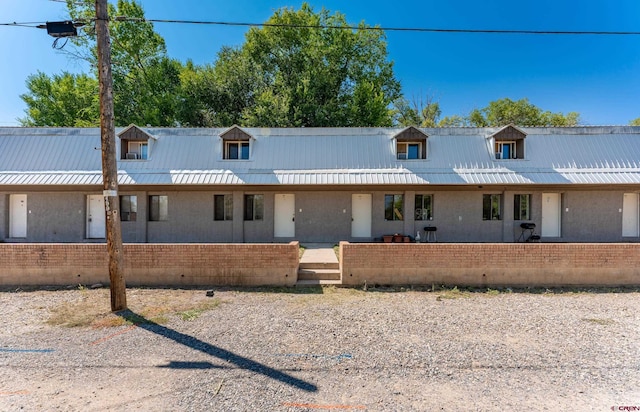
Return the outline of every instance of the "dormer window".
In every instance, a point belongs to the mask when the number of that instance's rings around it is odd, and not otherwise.
[[[509,125],[501,129],[488,137],[493,140],[493,146],[495,159],[499,160],[518,159],[525,159],[525,143],[526,133],[513,125]]]
[[[231,128],[220,134],[223,144],[223,159],[232,160],[248,160],[250,157],[251,144],[253,137],[241,129],[237,126],[232,126]]]
[[[412,159],[420,159],[422,151],[422,143],[418,142],[411,143],[409,142],[397,142],[397,158],[401,160]]]
[[[495,145],[496,148],[495,153],[496,159],[515,159],[517,151],[516,150],[516,141],[505,141],[503,142],[496,142]]]
[[[249,159],[249,142],[235,141],[225,141],[224,159]]]
[[[149,157],[149,141],[157,139],[155,137],[145,131],[134,125],[131,125],[118,134],[121,142],[120,147],[120,159],[125,160],[147,160]]]
[[[396,158],[399,160],[408,160],[427,159],[427,141],[428,135],[414,127],[408,127],[396,135],[394,137],[396,144],[395,143],[396,153]]]
[[[148,159],[148,142],[137,142],[129,141],[127,147],[127,151],[125,155],[125,159],[134,160],[139,159],[144,160]]]

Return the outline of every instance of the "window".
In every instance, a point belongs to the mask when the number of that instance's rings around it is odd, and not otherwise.
[[[227,194],[225,195],[214,195],[214,220],[217,221],[233,220],[233,198],[231,194]]]
[[[254,195],[245,195],[244,198],[244,220],[246,221],[263,220],[264,210],[264,196],[260,194]]]
[[[530,220],[530,208],[531,194],[516,194],[514,197],[514,220]]]
[[[120,221],[136,221],[137,215],[137,196],[133,195],[124,195],[120,197]]]
[[[496,144],[496,159],[516,159],[516,141],[497,141]]]
[[[404,195],[398,194],[393,195],[385,195],[385,220],[390,221],[403,221],[404,200]]]
[[[225,141],[224,159],[249,159],[249,141]]]
[[[502,220],[501,211],[502,194],[484,194],[483,197],[483,220]]]
[[[433,219],[432,207],[433,195],[427,195],[417,194],[415,197],[415,220],[420,221],[429,220]]]
[[[406,159],[420,159],[422,151],[421,148],[422,143],[416,142],[397,142],[397,159],[403,160]]]
[[[127,151],[125,155],[125,159],[139,159],[146,160],[148,157],[148,145],[146,141],[129,141],[127,144]]]
[[[153,195],[149,197],[149,221],[164,221],[168,220],[168,196],[164,195]]]

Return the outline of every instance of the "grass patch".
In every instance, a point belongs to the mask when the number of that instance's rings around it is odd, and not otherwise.
[[[196,319],[203,313],[210,310],[217,308],[223,301],[219,299],[215,298],[207,301],[200,302],[196,307],[183,311],[177,313],[177,315],[186,321],[192,321]]]
[[[454,288],[442,291],[439,293],[436,299],[438,300],[447,299],[455,299],[466,298],[470,297],[470,292],[466,291],[460,291],[456,285]]]
[[[109,290],[105,289],[91,290],[81,289],[68,292],[70,295],[66,302],[50,309],[50,316],[46,323],[50,325],[68,327],[89,327],[100,328],[149,323],[166,324],[173,316],[188,321],[198,318],[202,313],[217,308],[223,301],[218,298],[206,297],[203,290],[177,290],[127,289],[128,306],[130,310],[117,313],[110,312],[110,301]]]

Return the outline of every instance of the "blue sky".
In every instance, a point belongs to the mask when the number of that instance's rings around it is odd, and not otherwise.
[[[528,98],[535,105],[554,112],[579,111],[583,123],[589,125],[625,124],[640,116],[640,36],[583,36],[391,32],[387,36],[389,57],[394,63],[394,71],[408,100],[429,96],[439,101],[444,115],[467,114],[471,109],[485,107],[490,101],[506,97],[513,99]],[[460,0],[384,1],[378,0],[308,1],[317,11],[323,7],[345,14],[348,22],[393,27],[426,27],[433,28],[586,31],[640,31],[640,0],[586,0],[579,2],[567,0]],[[0,25],[0,126],[16,126],[26,107],[18,95],[26,92],[25,79],[39,70],[48,74],[87,71],[87,67],[52,49],[53,39],[43,30]],[[262,23],[277,9],[286,6],[299,8],[301,2],[265,0],[206,1],[198,0],[141,0],[147,18]],[[212,63],[222,45],[237,46],[243,43],[247,27],[191,25],[156,23],[155,28],[166,40],[169,56],[184,61],[191,58],[196,64]],[[3,0],[0,23],[57,21],[67,18],[65,4],[49,0]]]

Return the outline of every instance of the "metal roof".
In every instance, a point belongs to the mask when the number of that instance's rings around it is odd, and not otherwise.
[[[241,128],[252,137],[250,160],[222,160],[223,144],[219,134],[229,129],[140,128],[156,139],[149,140],[149,160],[118,160],[119,184],[142,185],[398,185],[431,184],[443,185],[515,184],[640,184],[640,127],[622,126],[560,128],[518,128],[525,133],[525,159],[498,160],[494,158],[491,136],[501,128],[420,128],[427,136],[427,160],[396,160],[394,136],[405,129],[399,128]],[[96,128],[0,128],[0,185],[100,185],[102,181],[100,142],[100,131]]]

